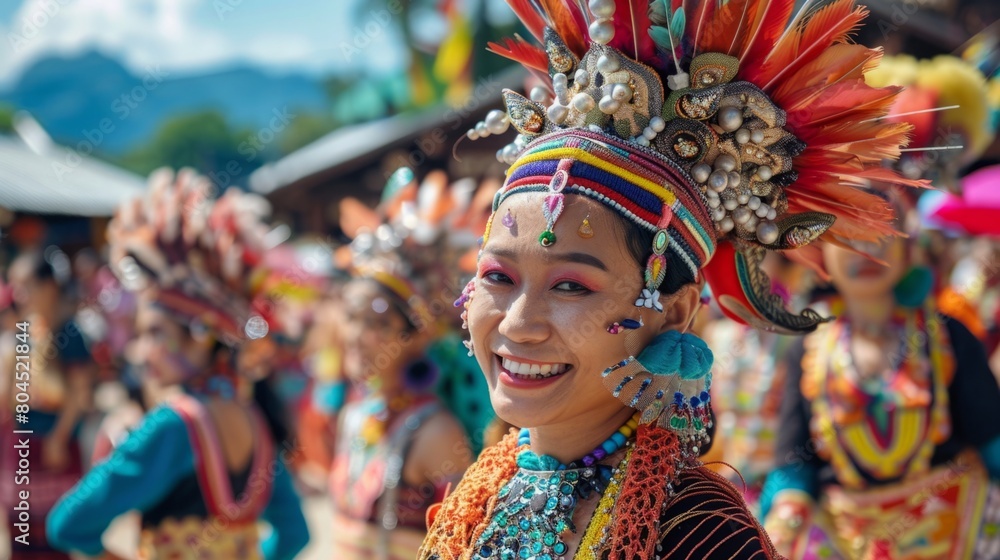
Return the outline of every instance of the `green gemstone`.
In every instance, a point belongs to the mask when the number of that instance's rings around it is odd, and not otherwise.
[[[578,480],[579,476],[579,473],[575,471],[569,471],[571,472],[567,472],[565,476],[566,480],[570,481],[574,481]]]
[[[539,243],[544,247],[548,247],[556,243],[556,236],[553,231],[548,231],[548,230],[541,233],[538,239]]]
[[[531,498],[535,493],[535,487],[531,486],[529,486],[524,490],[523,495],[524,498]]]
[[[560,488],[561,493],[565,495],[569,495],[572,494],[574,489],[572,485],[565,483]]]
[[[564,543],[560,542],[558,542],[553,546],[553,550],[556,554],[561,555],[565,553],[567,549],[567,547]]]
[[[519,527],[523,530],[528,530],[530,527],[530,523],[527,518],[522,518],[519,522]]]
[[[551,532],[548,532],[544,535],[543,540],[544,544],[548,546],[552,546],[555,544],[556,538],[555,534]]]
[[[542,552],[543,548],[543,546],[541,542],[535,542],[531,543],[531,551],[536,554],[538,554]]]
[[[507,532],[508,536],[515,537],[518,533],[518,527],[514,525],[509,525],[511,526],[507,527]]]
[[[554,497],[550,497],[547,501],[545,505],[545,509],[550,510],[554,510],[558,504],[558,500]]]
[[[538,481],[538,477],[535,475],[530,475],[528,478],[529,482],[533,484]]]
[[[561,533],[566,530],[567,526],[566,522],[564,520],[560,520],[556,522],[555,527],[554,527],[556,532]]]
[[[654,250],[657,254],[662,254],[665,250],[668,242],[668,238],[666,230],[659,230],[654,238],[654,242],[653,246]]]

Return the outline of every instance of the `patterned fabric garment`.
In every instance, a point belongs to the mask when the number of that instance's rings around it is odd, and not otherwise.
[[[287,455],[276,452],[263,418],[253,408],[247,409],[254,419],[255,442],[252,457],[245,467],[234,473],[226,466],[216,430],[202,401],[186,395],[150,411],[136,429],[57,503],[46,522],[53,547],[97,557],[104,553],[101,536],[116,517],[131,510],[142,513],[141,553],[148,559],[263,558],[270,560],[291,560],[308,542],[308,530],[287,466]],[[273,527],[267,539],[257,537],[259,519]]]
[[[142,560],[223,560],[234,559],[257,560],[261,558],[258,529],[255,523],[246,523],[235,525],[201,517],[188,517],[182,520],[170,519],[166,520],[154,529],[144,529],[141,533],[138,558]]]
[[[918,338],[918,334],[927,332],[924,310],[898,311],[894,323],[900,334],[900,348],[891,354],[900,357],[892,374],[872,380],[861,380],[851,359],[849,325],[841,320],[807,339],[808,351],[803,363],[802,393],[812,404],[812,432],[819,442],[819,454],[833,465],[839,484],[848,489],[862,489],[870,483],[893,480],[928,471],[935,446],[951,436],[951,423],[947,388],[954,373],[954,365],[944,329],[938,327],[932,336]]]
[[[959,322],[949,318],[932,325],[925,323],[925,317],[937,318],[929,304],[926,309],[899,311],[894,320],[902,346],[895,355],[902,356],[886,374],[866,382],[859,377],[850,358],[848,325],[839,322],[822,328],[806,339],[800,370],[789,371],[789,382],[801,387],[801,395],[793,395],[782,409],[783,423],[789,429],[779,444],[779,456],[794,455],[799,462],[780,469],[785,480],[811,471],[813,479],[803,484],[785,484],[785,488],[804,489],[819,505],[790,557],[795,559],[928,560],[996,559],[1000,540],[1000,509],[994,505],[1000,489],[987,472],[990,442],[996,439],[995,411],[987,403],[996,403],[1000,395],[985,362],[982,346]],[[819,445],[811,459],[803,454],[809,433]]]
[[[636,443],[628,444],[625,454],[612,456],[609,479],[602,493],[578,494],[579,482],[569,479],[571,488],[563,489],[572,473],[558,470],[559,484],[552,486],[552,472],[533,472],[517,467],[516,456],[521,450],[514,432],[484,451],[457,488],[435,513],[433,524],[417,558],[424,560],[448,560],[488,558],[553,558],[642,560],[709,559],[754,559],[779,558],[765,533],[749,512],[737,489],[722,477],[700,466],[681,470],[676,479],[669,483],[649,474],[671,449],[663,447],[662,428],[640,428]],[[559,522],[558,508],[551,500],[570,495],[580,497],[571,520]],[[641,501],[653,501],[659,489],[666,495],[663,509],[643,507]],[[646,515],[654,516],[656,538],[651,538],[644,528]],[[576,548],[558,545],[572,541],[575,533],[580,544]],[[545,501],[533,497],[533,492],[545,492]]]
[[[339,444],[330,479],[330,490],[334,505],[334,539],[337,558],[378,559],[413,558],[425,532],[427,509],[443,495],[443,488],[408,485],[402,478],[405,459],[415,434],[427,419],[441,409],[440,403],[432,397],[424,397],[417,400],[390,419],[384,433],[372,444],[366,443],[365,434],[371,430],[372,409],[364,401],[346,409],[341,420]]]

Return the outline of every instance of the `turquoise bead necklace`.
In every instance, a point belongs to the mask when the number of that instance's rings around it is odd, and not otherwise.
[[[568,547],[561,536],[567,530],[575,533],[577,529],[572,520],[578,502],[604,492],[613,475],[613,467],[597,463],[623,448],[637,427],[638,418],[637,414],[599,446],[582,458],[567,465],[548,455],[539,455],[528,449],[520,451],[517,458],[519,471],[499,492],[499,500],[492,519],[476,543],[477,552],[474,558],[498,558],[502,560],[564,560]],[[530,445],[530,436],[527,430],[522,430],[519,436],[519,445]]]

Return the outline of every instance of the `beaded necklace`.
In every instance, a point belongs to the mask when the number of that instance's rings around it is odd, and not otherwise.
[[[518,471],[512,479],[502,487],[498,495],[499,500],[492,520],[477,540],[475,558],[558,560],[564,557],[568,549],[562,534],[567,531],[575,533],[577,529],[572,520],[575,509],[580,500],[588,500],[593,494],[602,495],[612,481],[614,468],[597,463],[625,447],[638,426],[638,413],[600,445],[582,458],[566,465],[549,455],[539,455],[527,448],[519,452],[517,458]],[[530,445],[530,435],[526,429],[521,431],[518,442],[520,446]]]

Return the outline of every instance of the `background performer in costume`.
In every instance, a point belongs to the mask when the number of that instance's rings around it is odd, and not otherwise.
[[[241,345],[266,337],[270,326],[251,299],[250,279],[268,246],[263,218],[267,205],[260,200],[231,190],[215,202],[206,198],[212,187],[208,181],[185,169],[177,174],[163,169],[151,175],[148,196],[120,209],[109,229],[112,261],[126,288],[143,292],[137,317],[138,353],[148,375],[155,376],[161,387],[175,389],[163,404],[152,409],[136,429],[55,506],[47,521],[51,541],[59,548],[110,559],[101,542],[102,533],[116,516],[134,509],[143,514],[139,558],[247,558],[292,559],[306,544],[309,536],[289,471],[286,427],[272,406],[274,395],[253,391],[235,368]],[[266,521],[274,531],[261,543],[256,523]]]
[[[391,176],[379,207],[374,212],[352,199],[345,202],[344,229],[355,237],[350,247],[350,265],[354,276],[342,289],[343,321],[338,327],[343,352],[342,377],[351,383],[348,396],[338,418],[330,487],[334,508],[334,549],[336,558],[364,560],[411,560],[425,537],[427,509],[441,500],[447,487],[458,481],[472,460],[468,436],[479,437],[478,433],[468,433],[454,411],[439,395],[440,382],[460,372],[440,369],[459,365],[455,360],[431,360],[430,344],[445,331],[441,315],[435,316],[426,296],[446,289],[443,276],[431,269],[436,263],[432,256],[442,257],[441,230],[426,221],[428,214],[448,215],[452,194],[445,179],[432,176],[423,182],[419,198],[412,172],[404,167]],[[465,401],[460,405],[480,404],[480,416],[490,408],[481,402]],[[427,199],[435,201],[428,212]],[[415,204],[418,198],[425,204],[419,207]]]

